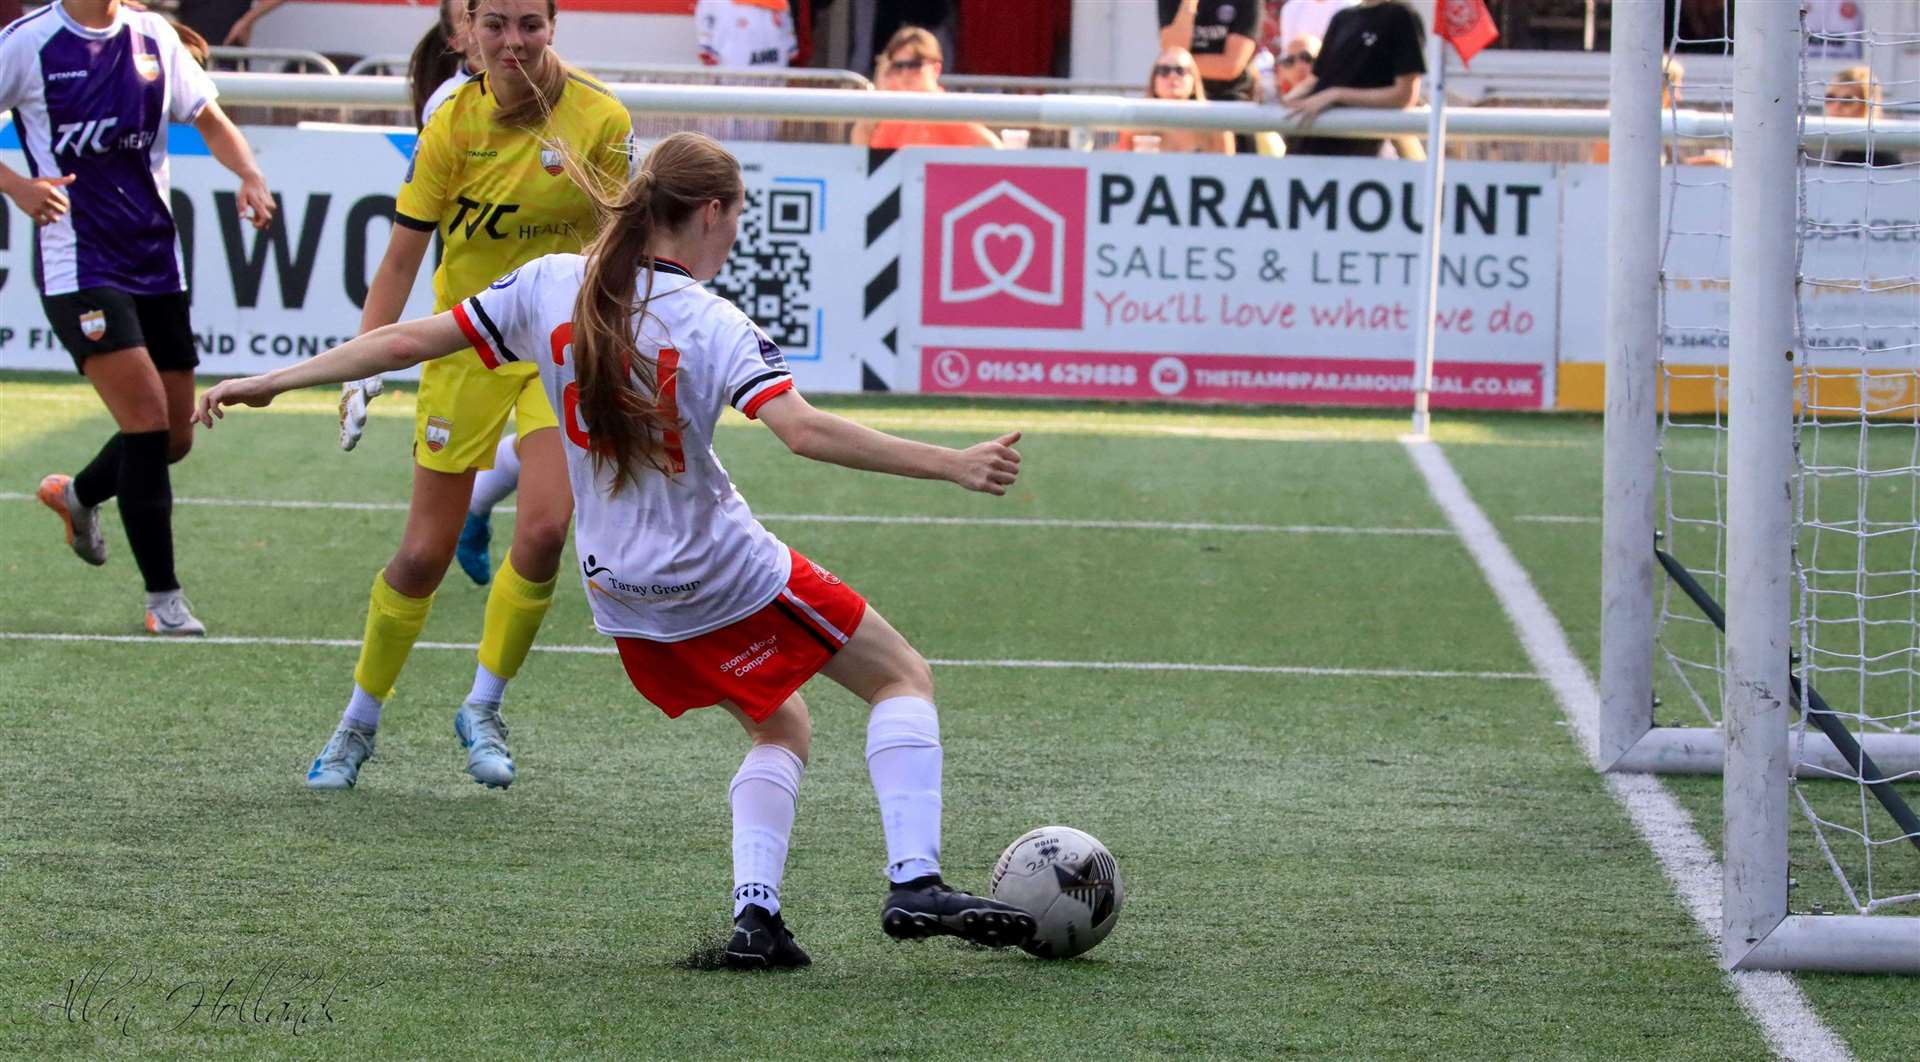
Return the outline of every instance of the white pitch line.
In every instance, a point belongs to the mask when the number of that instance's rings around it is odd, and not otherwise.
[[[1330,525],[1143,521],[1088,519],[798,513],[762,513],[757,518],[769,522],[925,526],[990,526],[1074,530],[1186,531],[1258,534],[1447,537],[1453,533],[1445,528],[1403,528]],[[190,497],[177,497],[175,504],[213,507],[297,510],[375,511],[406,511],[408,503]],[[35,495],[18,492],[0,492],[0,501],[34,501]],[[515,512],[514,506],[499,506],[497,512]]]
[[[1601,518],[1597,516],[1546,514],[1536,514],[1532,515],[1520,515],[1515,518],[1518,522],[1547,524],[1594,525],[1600,524]]]
[[[1428,441],[1409,439],[1403,442],[1434,498],[1458,534],[1500,602],[1530,660],[1550,686],[1589,763],[1597,766],[1599,694],[1593,679],[1573,651],[1558,620],[1438,446]],[[1722,868],[1686,811],[1653,775],[1605,774],[1605,784],[1661,863],[1661,867],[1718,958],[1721,940]],[[1845,1041],[1823,1022],[1790,974],[1733,970],[1727,974],[1742,1004],[1779,1057],[1810,1062],[1845,1062],[1853,1057]]]
[[[1005,659],[932,659],[927,662],[935,666],[965,668],[1213,673],[1333,677],[1537,681],[1541,676],[1524,672],[1473,671],[1128,661],[1077,661]],[[279,646],[283,647],[359,649],[359,640],[260,636],[213,636],[182,638],[163,638],[142,634],[121,635],[47,632],[0,632],[0,641],[137,644],[155,646]],[[534,644],[535,652],[580,655],[617,655],[614,645],[566,645]],[[422,650],[475,652],[477,643],[419,641],[413,647]]]

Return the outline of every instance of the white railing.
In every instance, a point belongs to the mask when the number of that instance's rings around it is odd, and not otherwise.
[[[614,83],[607,88],[635,114],[779,118],[824,121],[871,120],[976,121],[990,126],[1098,130],[1155,128],[1250,132],[1301,132],[1277,105],[1245,103],[1194,103],[1112,97],[902,93],[844,89],[796,90],[739,86]],[[385,110],[407,108],[407,85],[401,77],[326,76],[214,73],[224,102]],[[1607,139],[1610,114],[1604,110],[1558,110],[1511,108],[1466,108],[1448,112],[1448,134],[1456,139],[1597,141]],[[1424,136],[1429,118],[1425,108],[1398,111],[1337,108],[1324,112],[1311,128],[1319,136]],[[1809,142],[1863,140],[1870,134],[1878,146],[1892,150],[1920,149],[1920,121],[1832,119],[1808,115],[1803,136]],[[1663,139],[1723,141],[1731,135],[1731,118],[1724,113],[1683,111],[1662,113]]]
[[[1091,94],[1124,96],[1143,94],[1145,85],[1145,78],[1131,82],[1019,76],[947,74],[940,78],[941,85],[951,91],[974,93],[1006,92],[1081,95]]]
[[[311,67],[321,75],[337,76],[342,73],[333,61],[319,52],[304,49],[239,47],[214,45],[209,47],[209,57],[211,61],[250,64],[258,62],[279,64],[296,63]]]
[[[874,86],[867,78],[855,72],[841,69],[801,67],[773,68],[724,68],[695,64],[586,62],[572,64],[589,73],[610,81],[669,79],[700,84],[747,84],[758,82],[790,87],[800,84],[871,90]],[[392,54],[366,56],[350,65],[344,73],[348,76],[405,75],[411,57]]]

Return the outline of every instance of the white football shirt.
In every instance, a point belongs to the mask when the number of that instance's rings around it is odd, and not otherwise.
[[[423,104],[419,115],[420,125],[424,127],[431,115],[457,92],[460,87],[476,75],[463,64],[434,90]]]
[[[636,350],[658,363],[657,406],[682,427],[662,440],[675,476],[644,468],[617,494],[612,493],[613,469],[596,467],[591,454],[591,426],[582,421],[571,344],[573,310],[587,260],[576,253],[539,257],[454,307],[453,313],[481,360],[491,369],[517,360],[537,363],[543,388],[559,419],[575,511],[575,540],[583,581],[597,628],[604,634],[670,642],[692,638],[745,618],[772,602],[789,580],[790,551],[757,522],[713,450],[713,429],[727,404],[752,419],[764,402],[793,388],[793,379],[777,346],[732,303],[708,291],[673,262],[657,260],[644,328],[636,330]]]

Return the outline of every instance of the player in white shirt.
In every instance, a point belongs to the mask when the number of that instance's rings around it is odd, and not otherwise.
[[[714,428],[727,405],[764,423],[796,454],[856,469],[953,482],[968,489],[1002,496],[1018,475],[1017,432],[960,451],[894,437],[816,409],[798,394],[778,348],[735,306],[704,288],[730,253],[745,197],[737,162],[717,142],[698,133],[676,133],[653,148],[585,254],[538,258],[443,314],[377,329],[310,361],[218,385],[203,396],[196,417],[210,428],[228,404],[264,405],[286,390],[394,371],[471,346],[488,366],[533,361],[563,429],[582,578],[598,629],[614,637],[634,687],[671,717],[717,703],[740,721],[753,743],[732,783],[735,930],[725,955],[737,967],[800,966],[809,962],[780,917],[779,889],[811,727],[799,686],[822,673],[871,704],[865,753],[882,816],[891,886],[881,912],[884,931],[900,939],[945,934],[992,946],[1022,943],[1033,933],[1033,918],[1015,908],[953,890],[941,880],[939,860],[942,754],[929,665],[897,631],[839,578],[780,542],[757,522],[713,450]]]

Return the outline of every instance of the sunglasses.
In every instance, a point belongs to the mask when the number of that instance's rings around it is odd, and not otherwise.
[[[1161,77],[1192,76],[1193,72],[1190,68],[1177,64],[1157,64],[1152,68],[1153,76],[1157,78]]]
[[[1314,60],[1312,56],[1304,53],[1298,53],[1285,56],[1279,60],[1279,65],[1285,66],[1304,65],[1311,65]]]
[[[920,70],[933,61],[923,57],[916,57],[905,60],[888,60],[887,65],[888,72],[898,71],[903,72],[911,72]]]

